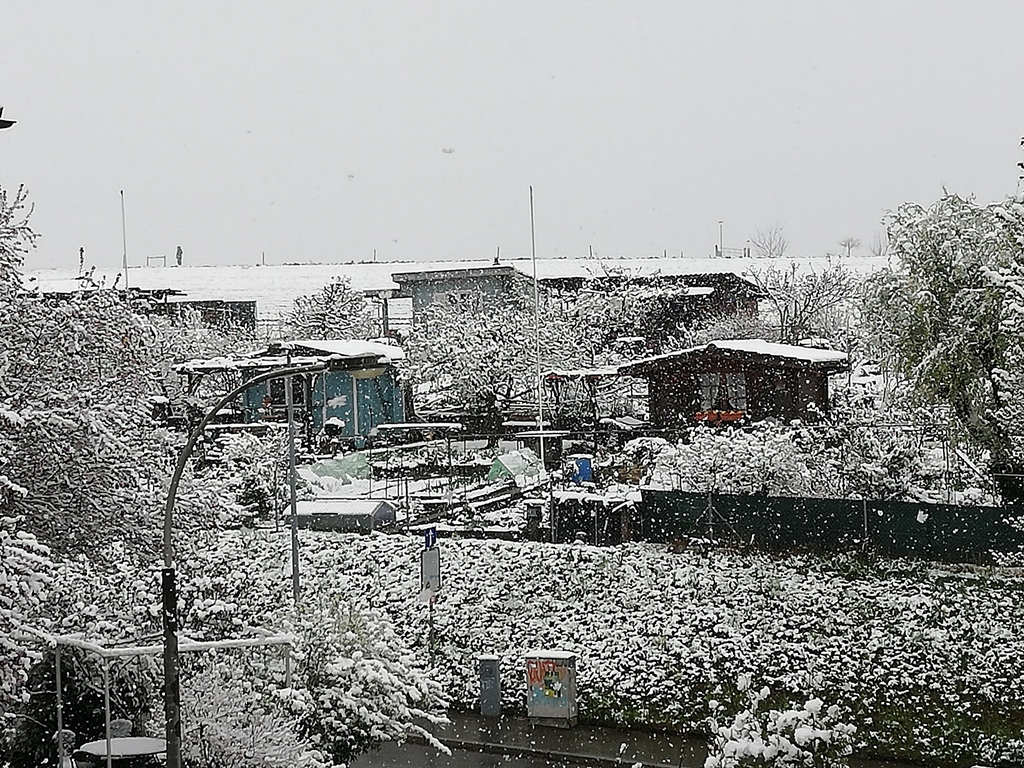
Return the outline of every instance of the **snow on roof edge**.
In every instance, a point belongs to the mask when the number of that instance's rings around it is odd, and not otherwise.
[[[849,356],[844,352],[770,342],[760,339],[732,339],[728,340],[717,340],[701,345],[629,362],[619,366],[618,370],[648,363],[671,359],[694,353],[716,349],[728,350],[803,361],[810,363],[849,363]]]

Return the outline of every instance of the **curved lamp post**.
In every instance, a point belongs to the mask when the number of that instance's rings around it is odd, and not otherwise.
[[[323,372],[331,367],[329,361],[314,364],[294,366],[267,372],[248,380],[225,395],[209,410],[192,430],[185,444],[179,452],[175,468],[170,481],[164,513],[163,538],[162,601],[163,634],[164,644],[163,659],[165,694],[165,728],[167,768],[181,768],[180,690],[178,672],[177,603],[173,540],[173,512],[177,489],[185,467],[197,442],[214,416],[225,406],[252,386],[276,379],[297,375]],[[290,426],[289,435],[292,440],[293,433]]]

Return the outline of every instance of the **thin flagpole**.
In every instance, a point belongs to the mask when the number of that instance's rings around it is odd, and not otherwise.
[[[128,262],[127,255],[126,232],[124,198],[124,193],[122,189],[120,192],[121,202],[122,224],[123,246],[123,269],[125,290],[127,290],[129,286],[128,275]]]
[[[537,271],[534,205],[533,186],[529,186],[530,198],[531,246],[533,271],[534,291],[535,347],[538,406],[537,428],[541,433],[544,429],[543,416],[543,383],[541,375],[539,300],[539,287]],[[541,476],[543,479],[545,472],[545,449],[544,436],[539,436],[541,466]]]

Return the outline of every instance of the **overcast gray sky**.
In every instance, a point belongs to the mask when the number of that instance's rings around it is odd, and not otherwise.
[[[945,188],[989,202],[1015,192],[1024,114],[1020,77],[1024,1],[807,1],[481,2],[446,0],[395,2],[60,2],[10,0],[0,14],[0,103],[16,126],[0,133],[0,183],[9,190],[24,182],[36,207],[32,222],[42,238],[27,267],[76,267],[81,245],[88,264],[117,265],[122,253],[120,190],[124,190],[130,263],[183,248],[189,264],[270,263],[367,259],[427,259],[530,255],[529,189],[535,187],[538,255],[648,255],[665,251],[703,257],[713,251],[722,225],[726,247],[742,247],[760,226],[782,222],[797,256],[834,252],[845,235],[871,242],[885,210],[906,201],[933,202]]]

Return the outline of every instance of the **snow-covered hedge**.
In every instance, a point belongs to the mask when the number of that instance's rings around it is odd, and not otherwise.
[[[856,726],[855,749],[865,752],[951,764],[969,758],[979,761],[1024,758],[1019,722],[1024,712],[1024,684],[1017,671],[1024,666],[1024,603],[1018,599],[1024,580],[1017,571],[956,569],[905,563],[863,564],[852,559],[772,558],[762,555],[671,553],[654,546],[631,544],[614,549],[493,541],[447,540],[441,542],[444,585],[434,612],[438,640],[432,676],[455,706],[472,707],[478,694],[476,654],[493,653],[501,657],[504,707],[522,713],[525,699],[523,654],[541,648],[563,648],[578,653],[580,715],[589,721],[656,726],[709,734],[710,701],[733,713],[748,707],[747,690],[771,689],[762,709],[788,712],[815,698],[839,707],[845,721]],[[302,533],[302,591],[313,604],[325,598],[384,625],[396,648],[411,647],[423,665],[427,658],[427,606],[419,600],[419,540],[379,534],[364,536]],[[190,633],[211,635],[248,624],[275,626],[290,598],[288,536],[235,532],[209,538],[182,562],[183,623]],[[124,573],[96,588],[109,596],[125,594],[141,623],[157,615],[156,577]],[[61,575],[85,601],[96,580],[77,571]],[[410,695],[401,716],[418,707]]]
[[[841,721],[842,713],[837,704],[826,707],[820,699],[810,699],[801,706],[783,711],[775,709],[765,710],[759,705],[770,696],[770,689],[765,687],[758,691],[749,693],[749,706],[735,715],[729,725],[719,725],[715,718],[711,747],[704,768],[742,768],[758,766],[801,766],[805,768],[837,768],[848,765],[848,758],[852,751],[851,741],[857,727]],[[713,700],[710,704],[713,711],[722,707]]]
[[[433,673],[454,703],[472,707],[478,692],[475,655],[494,652],[502,658],[505,706],[522,712],[525,694],[522,654],[540,648],[562,647],[580,654],[579,692],[581,716],[597,721],[666,726],[687,731],[706,731],[709,700],[739,711],[746,703],[742,679],[773,690],[764,707],[786,710],[815,697],[841,707],[858,727],[857,746],[862,751],[953,762],[966,754],[981,760],[1024,754],[1019,728],[1007,727],[1024,713],[1024,684],[1017,672],[1024,663],[1024,643],[1016,632],[1024,623],[1024,607],[1017,597],[1024,582],[1015,572],[955,570],[900,563],[867,567],[850,560],[784,559],[726,553],[672,554],[650,546],[630,545],[613,550],[497,541],[443,541],[445,586],[434,613],[439,641]],[[418,541],[392,536],[357,537],[306,534],[302,543],[305,593],[331,595],[360,610],[385,612],[404,640],[426,658],[427,609],[418,599]],[[245,564],[235,561],[233,578],[204,585],[205,600],[218,595],[240,621],[261,622],[275,603],[287,601],[287,538],[254,539]],[[203,567],[208,574],[237,543],[236,539]]]

